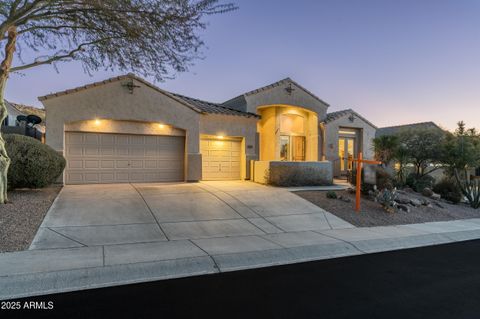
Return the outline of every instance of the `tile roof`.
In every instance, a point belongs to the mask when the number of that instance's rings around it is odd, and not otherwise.
[[[424,122],[414,123],[402,125],[392,126],[379,128],[376,133],[376,136],[390,135],[394,135],[399,133],[402,131],[413,129],[427,129],[431,128],[438,129],[443,131],[443,129],[438,126],[438,125],[431,121],[427,121],[429,122]]]
[[[228,115],[251,117],[259,118],[259,115],[253,113],[245,112],[234,109],[215,103],[205,101],[189,97],[174,93],[170,93],[173,95],[183,100],[188,103],[193,105],[204,112],[208,113]]]
[[[364,121],[365,122],[372,126],[372,127],[377,128],[375,125],[359,114],[352,109],[343,109],[345,110],[341,110],[332,112],[326,114],[326,118],[324,119],[324,123],[328,123],[347,115],[352,114],[353,114]]]

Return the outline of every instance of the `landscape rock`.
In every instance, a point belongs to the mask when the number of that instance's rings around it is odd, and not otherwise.
[[[433,199],[437,200],[441,199],[441,195],[436,193],[433,193],[431,197]]]
[[[440,208],[444,208],[446,207],[438,202],[433,202],[433,205],[438,207]]]
[[[421,206],[422,204],[422,202],[420,200],[416,199],[410,199],[410,204],[416,207]]]
[[[422,190],[422,195],[426,197],[430,197],[435,193],[429,188],[427,187]]]
[[[422,200],[422,205],[427,206],[431,206],[431,202],[429,200],[425,199]]]
[[[410,203],[410,198],[409,198],[405,196],[396,196],[398,197],[394,200],[398,203],[401,204],[405,204],[405,205]]]
[[[406,205],[402,204],[398,204],[397,207],[400,210],[404,211],[408,213],[410,212],[410,208]]]
[[[407,187],[402,190],[406,193],[415,193],[415,192],[412,188],[408,187]]]

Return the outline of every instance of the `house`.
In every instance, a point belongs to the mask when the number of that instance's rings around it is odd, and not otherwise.
[[[45,110],[31,106],[28,106],[7,101],[5,101],[6,106],[7,110],[7,116],[3,122],[1,126],[1,131],[4,133],[17,134],[29,136],[36,138],[43,141],[45,130]],[[18,116],[23,116],[25,117],[29,115],[34,115],[39,117],[41,121],[40,124],[30,125],[25,121],[18,121]]]
[[[432,121],[428,121],[430,122],[423,122],[407,124],[403,125],[393,126],[378,128],[376,132],[376,137],[387,135],[396,135],[401,133],[401,132],[418,129],[435,129],[439,130],[443,132],[444,130]]]
[[[45,107],[47,115],[46,123],[47,127],[46,143],[63,154],[68,159],[63,181],[68,184],[97,183],[226,180],[254,179],[273,163],[288,163],[295,167],[312,167],[325,173],[326,178],[331,180],[333,175],[345,174],[350,168],[348,161],[357,152],[362,151],[371,158],[371,141],[375,135],[376,127],[351,109],[331,113],[327,112],[329,105],[318,97],[289,78],[240,95],[223,103],[213,103],[168,92],[132,74],[127,74],[73,89],[47,95],[39,98]]]

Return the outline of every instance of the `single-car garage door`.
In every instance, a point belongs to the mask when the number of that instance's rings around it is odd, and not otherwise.
[[[65,172],[65,183],[70,184],[142,182],[159,182],[184,181],[184,156],[185,138],[181,136],[163,136],[96,133],[65,132],[65,150],[67,165]]]
[[[202,167],[202,180],[237,180],[241,178],[241,172],[240,168],[241,158],[241,140],[217,139],[213,138],[211,139],[201,139]]]

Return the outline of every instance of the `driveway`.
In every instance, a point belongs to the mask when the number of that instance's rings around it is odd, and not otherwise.
[[[243,236],[238,239],[240,246],[261,249],[275,248],[275,243],[319,240],[320,235],[309,231],[349,228],[353,226],[303,199],[285,190],[242,181],[159,184],[120,184],[65,186],[46,217],[32,244],[30,249],[71,248],[76,247],[142,243],[181,240],[190,240],[202,249],[209,249],[213,244],[218,251],[218,241],[207,240],[214,238],[225,238],[224,243],[232,241],[231,237]]]

